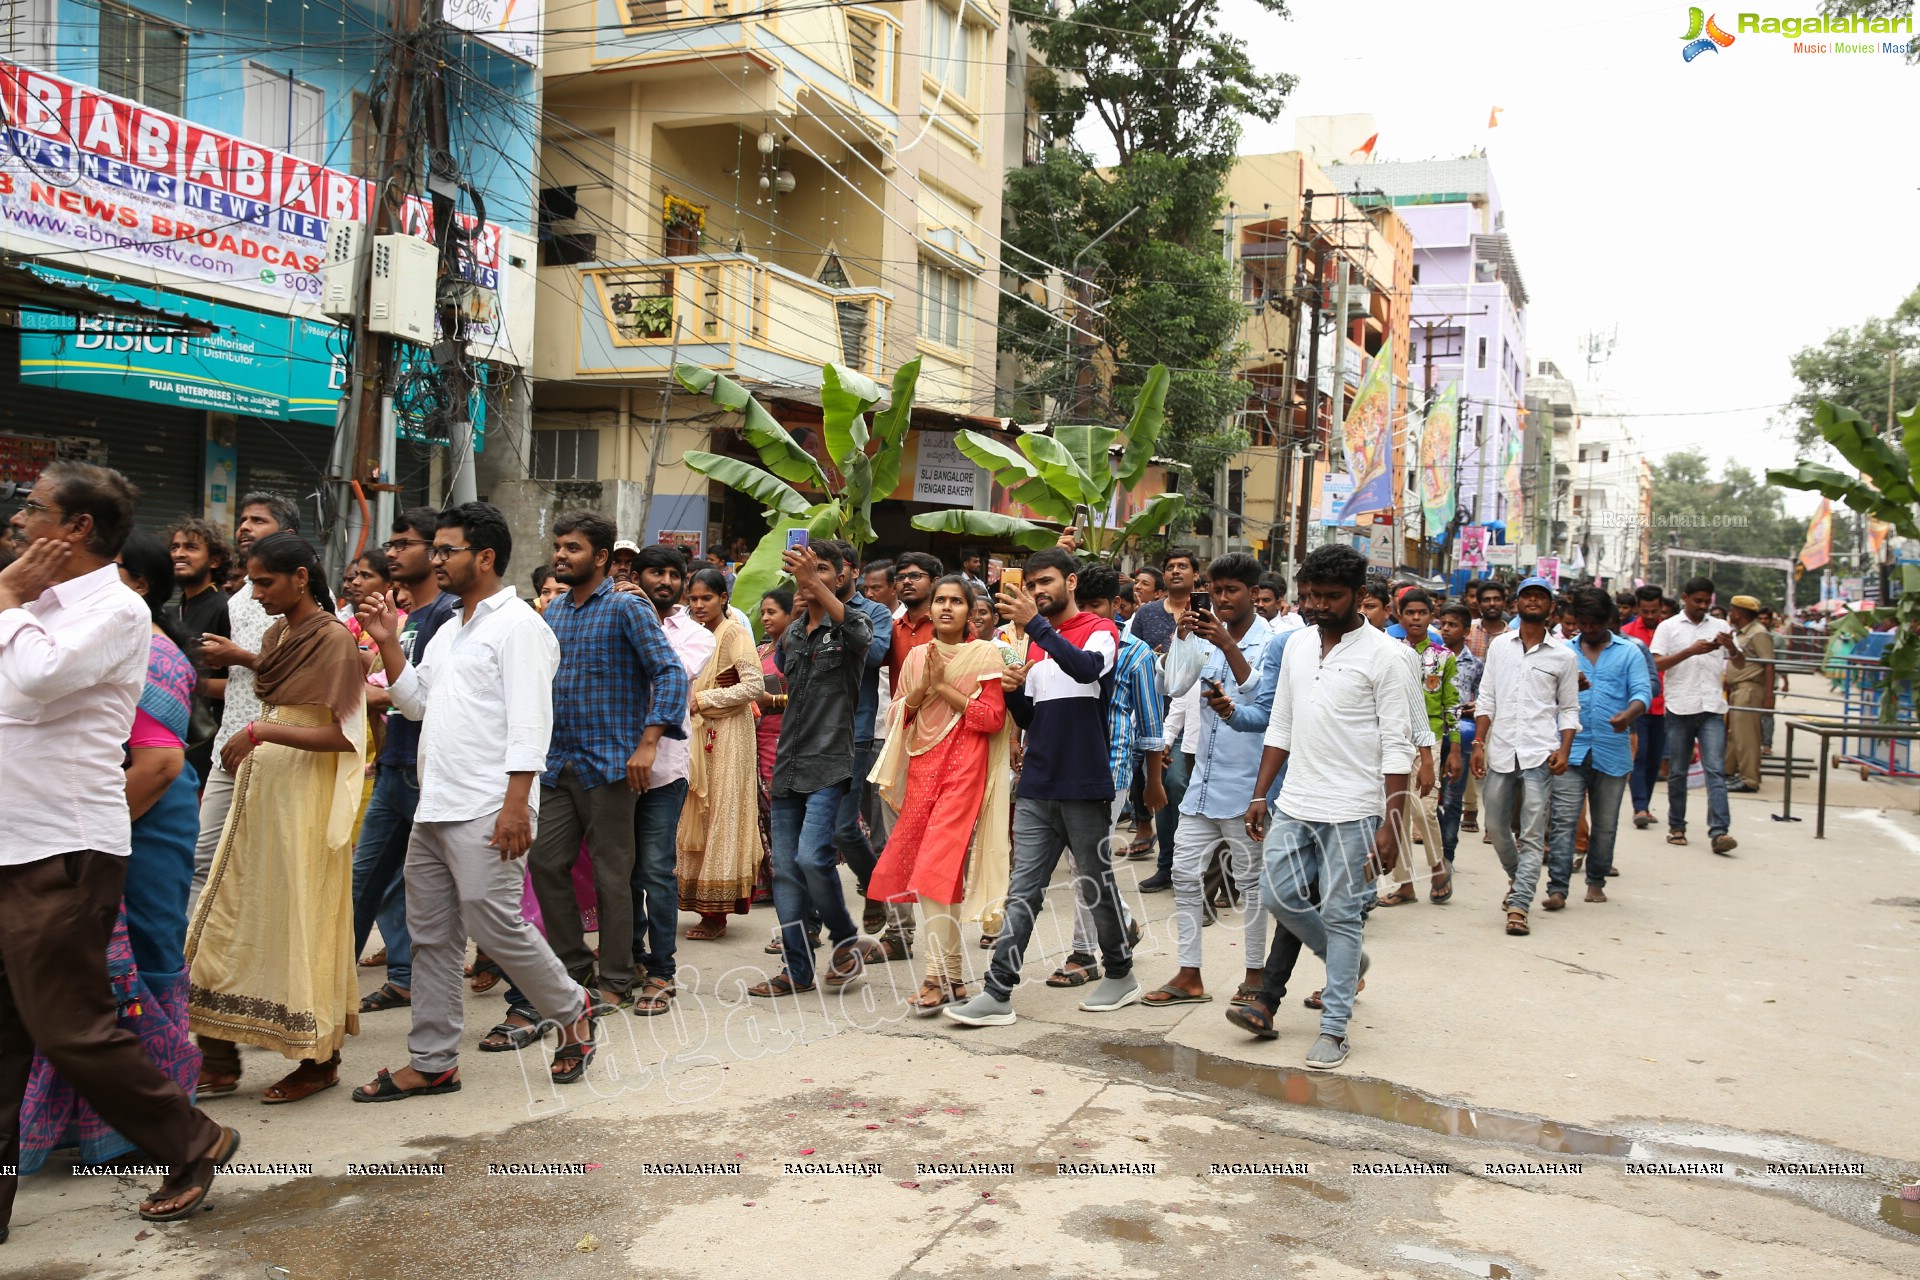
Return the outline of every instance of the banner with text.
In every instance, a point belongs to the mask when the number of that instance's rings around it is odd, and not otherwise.
[[[1390,336],[1368,366],[1345,421],[1342,435],[1348,475],[1354,488],[1338,517],[1344,522],[1359,514],[1388,510],[1393,506],[1392,425],[1392,342]]]

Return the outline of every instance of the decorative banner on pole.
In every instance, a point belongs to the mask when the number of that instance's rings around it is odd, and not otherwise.
[[[1359,514],[1391,510],[1393,505],[1392,413],[1392,342],[1390,336],[1367,367],[1344,424],[1342,436],[1348,474],[1355,488],[1338,516],[1342,524]]]
[[[1503,466],[1503,485],[1509,501],[1504,523],[1509,531],[1516,531],[1524,527],[1524,488],[1522,476],[1522,461],[1523,451],[1520,431],[1516,429],[1507,436]],[[1509,541],[1514,540],[1510,532]]]
[[[1420,502],[1425,516],[1425,527],[1428,537],[1437,537],[1452,518],[1455,510],[1455,489],[1452,472],[1452,458],[1458,420],[1458,382],[1448,384],[1428,409],[1420,437],[1418,478]]]
[[[1486,567],[1486,557],[1487,529],[1481,526],[1466,526],[1459,531],[1459,567],[1463,569],[1480,569]]]
[[[1557,557],[1541,557],[1536,559],[1535,575],[1548,581],[1556,591],[1560,588],[1561,560]]]
[[[1831,556],[1832,528],[1832,509],[1830,499],[1823,498],[1810,521],[1804,544],[1797,558],[1809,570],[1818,569],[1828,564]]]

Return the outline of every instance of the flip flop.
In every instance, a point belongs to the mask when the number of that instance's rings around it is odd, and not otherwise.
[[[1145,1005],[1156,1007],[1209,1003],[1214,999],[1210,994],[1195,995],[1169,984],[1145,995],[1140,1002]],[[1165,997],[1158,1000],[1154,997]]]

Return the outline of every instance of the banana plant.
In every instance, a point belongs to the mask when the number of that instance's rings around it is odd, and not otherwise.
[[[1793,468],[1768,470],[1768,482],[1785,487],[1817,492],[1867,518],[1884,522],[1902,537],[1920,540],[1920,478],[1914,474],[1914,460],[1920,457],[1920,404],[1895,419],[1901,428],[1898,445],[1876,435],[1871,423],[1855,410],[1823,401],[1816,404],[1815,423],[1822,437],[1858,470],[1854,475],[1823,464],[1801,460]],[[1876,623],[1894,621],[1893,641],[1883,657],[1891,677],[1884,683],[1879,711],[1882,722],[1896,719],[1901,695],[1911,690],[1913,680],[1920,674],[1920,565],[1901,564],[1901,596],[1896,602],[1868,611],[1850,612],[1834,620],[1829,632],[1837,637],[1859,639]]]
[[[1041,517],[1039,522],[992,512],[952,509],[915,516],[911,523],[916,529],[1012,542],[1034,551],[1055,544],[1063,528],[1075,528],[1082,551],[1097,559],[1112,560],[1135,538],[1149,536],[1176,521],[1187,505],[1184,495],[1158,494],[1123,528],[1111,529],[1099,522],[1118,491],[1131,490],[1145,475],[1164,425],[1169,371],[1157,364],[1146,377],[1126,428],[1090,425],[1059,425],[1049,434],[1020,434],[1013,448],[991,437],[964,429],[956,434],[956,445],[964,455],[987,471],[1009,496]],[[1124,434],[1125,442],[1117,467],[1112,460],[1112,452]]]
[[[845,539],[859,552],[875,540],[870,514],[873,502],[890,494],[898,483],[921,361],[917,358],[895,371],[887,409],[873,413],[883,394],[874,379],[835,364],[822,366],[822,443],[839,481],[741,384],[704,367],[681,362],[674,369],[675,380],[692,393],[706,395],[715,406],[740,414],[739,434],[756,450],[762,465],[703,451],[688,451],[683,458],[688,467],[759,502],[771,527],[737,574],[734,601],[757,623],[759,597],[782,581],[781,559],[789,530],[805,527],[811,537]],[[795,485],[807,485],[827,495],[823,501],[804,495]]]

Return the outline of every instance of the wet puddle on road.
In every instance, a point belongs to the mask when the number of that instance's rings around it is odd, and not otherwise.
[[[1430,1095],[1389,1082],[1238,1062],[1177,1045],[1132,1045],[1113,1043],[1101,1045],[1102,1051],[1157,1074],[1177,1075],[1290,1104],[1379,1119],[1443,1135],[1510,1145],[1531,1146],[1554,1154],[1627,1158],[1635,1146],[1631,1139],[1547,1120],[1448,1103]]]
[[[1888,1194],[1881,1197],[1878,1214],[1881,1221],[1900,1230],[1920,1236],[1920,1201],[1907,1200],[1896,1194]]]
[[[1158,1243],[1160,1238],[1155,1232],[1151,1223],[1143,1219],[1114,1216],[1098,1217],[1093,1224],[1095,1230],[1111,1238],[1136,1243]]]
[[[1429,1247],[1400,1244],[1392,1246],[1395,1252],[1410,1260],[1441,1266],[1481,1280],[1511,1280],[1512,1272],[1510,1268],[1496,1261],[1464,1255]]]

